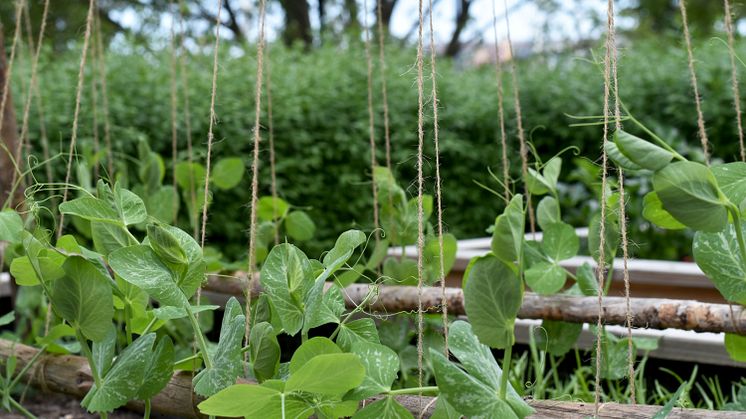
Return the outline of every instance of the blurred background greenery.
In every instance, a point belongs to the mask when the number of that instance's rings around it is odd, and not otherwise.
[[[360,31],[366,18],[375,25],[375,0],[367,11],[355,0],[282,0],[269,2],[273,113],[279,194],[290,203],[305,208],[317,224],[317,241],[306,245],[313,254],[324,248],[340,231],[353,226],[372,228],[365,54]],[[593,57],[601,56],[605,11],[593,2],[577,0],[521,0],[508,3],[518,35],[515,51],[524,122],[530,140],[544,160],[569,146],[577,147],[581,155],[564,154],[562,206],[568,222],[583,227],[597,207],[594,199],[601,140],[601,127],[572,127],[574,115],[599,115],[602,108],[603,80]],[[171,61],[169,35],[173,15],[184,15],[183,51],[188,70],[188,94],[197,161],[204,160],[210,96],[212,24],[216,9],[213,1],[185,1],[179,9],[166,0],[99,0],[98,9],[107,50],[106,63],[113,145],[118,160],[136,163],[137,141],[146,138],[152,149],[168,159],[171,153]],[[446,227],[459,238],[482,237],[501,207],[501,200],[475,183],[494,185],[487,170],[500,173],[493,34],[490,0],[435,0],[437,31],[441,156]],[[620,96],[633,114],[683,152],[697,155],[696,120],[677,3],[669,0],[620,1]],[[240,156],[249,164],[256,66],[254,44],[256,1],[222,0],[224,9],[218,88],[215,157]],[[714,157],[730,161],[737,159],[738,139],[730,85],[730,65],[723,27],[722,2],[691,0],[688,4],[704,112]],[[39,73],[45,123],[53,153],[65,154],[70,137],[81,39],[87,1],[52,1],[50,24]],[[414,192],[417,115],[412,22],[410,1],[383,0],[388,86],[394,171],[400,182]],[[248,221],[249,179],[245,177],[237,189],[215,192],[208,228],[208,240],[233,258],[245,255]],[[656,230],[641,218],[642,197],[649,185],[632,177],[629,182],[632,199],[629,211],[634,254],[639,257],[679,259],[689,257],[690,237]],[[520,173],[510,73],[503,73],[509,154],[514,178]],[[80,143],[83,150],[93,142],[92,68],[88,68],[81,114]],[[20,119],[29,76],[29,50],[21,46],[11,87]],[[384,162],[381,80],[375,68],[374,95],[379,162]],[[14,1],[0,1],[5,47],[9,51],[14,25]],[[262,144],[261,195],[270,194],[267,141]],[[34,101],[29,134],[33,150],[40,150],[40,121]],[[179,99],[179,160],[186,159],[185,128],[181,95]],[[426,173],[431,193],[434,173],[430,125],[428,125]],[[37,33],[41,14],[41,1],[29,0],[32,33]],[[57,179],[65,178],[62,157],[51,164]],[[737,33],[736,52],[745,57],[746,45]],[[735,1],[736,28],[745,9]],[[504,39],[505,23],[499,22],[499,36]],[[99,98],[98,130],[103,129]],[[523,36],[527,22],[532,26],[529,37]],[[521,21],[522,13],[536,18]],[[266,106],[262,118],[266,133]]]

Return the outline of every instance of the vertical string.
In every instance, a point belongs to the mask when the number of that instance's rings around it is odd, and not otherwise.
[[[507,30],[506,35],[510,53],[511,63],[512,88],[514,97],[517,129],[520,148],[520,153],[522,169],[522,174],[524,181],[524,191],[526,195],[529,218],[530,231],[535,234],[535,218],[531,196],[527,186],[528,170],[528,150],[526,144],[522,118],[522,114],[519,90],[518,81],[516,60],[515,59],[510,32],[510,25],[508,9],[506,0],[504,0],[505,19]]]
[[[423,1],[419,0],[419,19],[417,53],[417,77],[418,99],[418,134],[417,169],[417,181],[418,185],[417,208],[418,221],[417,256],[418,283],[417,288],[418,294],[417,317],[417,341],[418,363],[418,385],[422,388],[423,382],[423,333],[424,319],[422,299],[423,277],[424,222],[423,201],[423,161],[424,125],[423,102],[424,91],[423,86],[423,28],[424,24],[423,11]],[[421,398],[419,398],[421,407]]]
[[[724,16],[725,29],[727,34],[729,54],[731,69],[731,77],[734,109],[736,116],[739,144],[740,157],[742,161],[746,161],[746,150],[744,144],[744,135],[742,121],[740,89],[738,83],[738,76],[734,46],[734,36],[731,6],[729,0],[724,0]]]
[[[255,270],[255,259],[257,220],[258,182],[259,151],[261,128],[260,124],[261,120],[261,92],[263,84],[263,67],[264,69],[263,57],[265,38],[266,0],[260,0],[259,19],[257,50],[257,68],[255,90],[255,116],[253,131],[253,148],[252,169],[250,219],[249,242],[248,281],[245,293],[246,316],[245,319],[245,344],[248,344],[250,333],[250,326],[251,314],[250,310],[251,298],[251,282],[253,278]]]
[[[499,50],[497,26],[497,15],[496,11],[495,0],[492,0],[492,7],[494,40],[495,58],[496,56],[495,67],[498,102],[498,116],[500,136],[501,156],[503,178],[504,198],[506,205],[510,202],[510,186],[509,163],[507,155],[507,147],[505,127],[504,116],[504,101],[503,92],[502,69],[502,64]]]
[[[271,86],[272,86],[271,75],[271,68],[270,49],[269,45],[265,45],[266,81],[267,114],[268,134],[268,140],[270,163],[270,185],[273,202],[275,202],[278,197],[276,175],[276,160],[274,142],[274,135],[273,112]],[[275,245],[279,244],[279,229],[274,229],[274,241]],[[273,211],[275,209],[273,205]]]
[[[385,150],[386,166],[391,172],[391,156],[389,111],[386,74],[385,49],[385,36],[382,18],[382,0],[376,0],[377,22],[377,29],[379,48],[379,64],[381,80],[381,86],[383,106],[384,135],[385,145]]]
[[[433,9],[432,0],[429,0],[430,49],[433,115],[433,135],[435,159],[435,178],[436,194],[437,216],[437,225],[439,249],[439,275],[441,294],[441,301],[442,317],[444,332],[444,351],[446,358],[448,355],[448,311],[446,295],[445,272],[443,233],[443,221],[441,183],[439,149],[439,125],[438,108],[436,58],[436,50],[434,38],[433,13]]]
[[[96,61],[98,65],[97,74],[98,72],[98,82],[100,86],[102,103],[104,130],[104,140],[107,153],[107,169],[109,178],[114,180],[114,162],[111,138],[110,109],[108,97],[107,74],[100,20],[96,14],[94,22],[94,28],[96,32],[94,51],[96,55]]]
[[[70,181],[73,156],[75,152],[76,143],[78,134],[78,126],[83,84],[85,73],[85,67],[94,18],[95,0],[89,0],[85,32],[79,67],[76,91],[75,107],[72,128],[71,136],[68,153],[68,158],[63,192],[62,203],[66,202],[69,190],[68,186]],[[60,213],[59,223],[57,231],[57,239],[62,235],[64,223],[64,213]]]
[[[607,205],[606,198],[608,164],[606,150],[606,144],[608,140],[609,104],[611,85],[610,79],[612,66],[611,61],[613,42],[612,34],[614,22],[614,5],[613,0],[607,0],[607,30],[605,47],[604,68],[603,126],[602,153],[602,175],[600,211],[598,261],[596,271],[598,282],[597,298],[598,302],[598,308],[596,338],[595,379],[594,390],[594,416],[598,417],[600,403],[601,387],[600,377],[601,373],[602,342],[603,332],[602,324],[603,312],[603,294],[605,286],[605,259]]]
[[[363,0],[364,11],[363,16],[363,21],[365,40],[365,48],[367,71],[367,102],[369,130],[370,158],[371,176],[374,176],[374,170],[377,165],[374,121],[373,98],[373,73],[371,53],[371,38],[370,31],[368,27],[368,5],[367,0]],[[378,231],[380,227],[377,186],[374,178],[371,184],[373,199],[373,211],[375,238],[377,244],[380,240],[380,236]]]
[[[694,95],[697,116],[698,136],[700,140],[705,162],[709,166],[709,143],[705,127],[705,123],[703,113],[701,107],[701,101],[696,74],[690,35],[688,26],[686,5],[684,0],[680,0],[679,4],[682,20],[682,24],[688,60],[688,65],[692,87]]]
[[[175,222],[178,214],[178,195],[176,170],[178,149],[178,138],[177,115],[178,108],[177,103],[177,67],[176,44],[176,36],[175,32],[176,20],[176,16],[173,14],[170,30],[170,92],[171,124],[172,172],[172,186],[174,191],[172,220]],[[173,1],[171,0],[169,3],[170,8],[173,8]]]

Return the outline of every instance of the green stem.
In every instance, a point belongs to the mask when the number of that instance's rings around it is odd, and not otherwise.
[[[146,399],[144,405],[145,405],[143,419],[150,419],[151,411],[151,401],[150,399]]]
[[[30,360],[21,370],[15,377],[7,387],[9,391],[15,387],[21,379],[26,373],[35,363],[38,359],[45,351],[48,345],[43,345],[38,351]]]
[[[87,358],[89,365],[96,387],[100,389],[102,387],[101,378],[98,368],[95,363],[91,349],[88,344],[87,340],[82,334],[82,333],[78,327],[76,327],[75,330],[77,338],[80,344],[86,358]],[[100,412],[100,417],[103,419],[107,419],[108,415],[106,412]]]
[[[27,418],[32,419],[37,419],[37,417],[32,413],[25,408],[19,403],[14,399],[11,397],[9,397],[9,401],[11,406],[18,411]]]
[[[733,219],[733,223],[735,228],[736,236],[739,247],[741,254],[742,263],[742,267],[746,269],[746,242],[743,235],[741,224],[740,212],[736,206],[731,203],[728,207],[729,210]]]
[[[155,325],[158,319],[155,316],[146,326],[141,335],[145,335],[148,334]]]
[[[674,158],[681,161],[686,161],[687,159],[680,154],[662,139],[644,125],[631,114],[623,103],[622,106],[629,119],[636,125],[649,135],[662,147],[673,154]]]
[[[509,373],[512,354],[512,344],[505,349],[503,358],[502,367],[502,374],[500,380],[499,395],[500,399],[505,400],[507,392],[508,380]]]
[[[439,393],[439,390],[437,386],[426,386],[424,387],[416,387],[400,389],[395,390],[391,390],[386,393],[389,395],[405,395],[410,394],[433,393]]]
[[[191,309],[191,307],[188,303],[184,308],[187,313],[197,339],[198,345],[202,354],[202,357],[206,368],[211,368],[212,364],[207,347],[207,343],[196,318],[194,314]]]
[[[132,344],[133,339],[132,338],[132,330],[130,321],[132,317],[132,310],[130,302],[126,299],[124,302],[124,315],[125,317],[124,322],[127,345]]]

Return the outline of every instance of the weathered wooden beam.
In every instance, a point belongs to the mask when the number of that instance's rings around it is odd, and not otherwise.
[[[42,355],[22,378],[24,382],[41,389],[82,398],[92,386],[92,380],[90,369],[85,358],[71,355]],[[162,392],[155,396],[151,401],[153,412],[184,418],[203,418],[196,406],[202,399],[192,394],[190,374],[176,373]],[[535,419],[587,417],[593,415],[593,404],[556,401],[529,400],[529,404],[537,411],[530,417]],[[601,406],[599,418],[650,418],[659,410],[661,406],[625,405],[614,403],[605,403]],[[11,355],[16,357],[18,371],[27,365],[38,352],[37,348],[0,339],[0,361],[5,362]],[[432,415],[435,405],[433,397],[397,396],[396,399],[416,417],[428,418]],[[668,418],[702,418],[706,419],[746,417],[746,413],[738,412],[722,412],[697,409],[685,409],[675,408]],[[142,412],[144,407],[141,402],[132,402],[127,407]],[[377,396],[360,403],[366,405],[382,398]]]
[[[671,328],[704,332],[725,332],[746,335],[746,310],[737,305],[707,303],[691,300],[676,300],[652,298],[632,298],[630,304],[634,327],[661,329]],[[526,293],[519,314],[519,318],[558,320],[577,323],[596,323],[598,308],[597,298],[564,295],[542,296],[532,293]],[[417,311],[418,293],[417,287],[353,284],[343,290],[347,307],[358,307],[370,292],[377,292],[377,297],[369,303],[369,309],[380,312],[396,312]],[[626,303],[623,297],[606,296],[603,301],[604,323],[611,325],[626,325]],[[246,278],[220,278],[211,276],[204,289],[214,292],[233,295],[242,295],[246,285]],[[462,288],[445,288],[445,293],[449,313],[456,315],[466,315]],[[427,287],[422,290],[422,305],[427,311],[436,312],[441,308],[441,289],[437,287]],[[251,282],[253,296],[259,295],[262,289],[257,279]]]

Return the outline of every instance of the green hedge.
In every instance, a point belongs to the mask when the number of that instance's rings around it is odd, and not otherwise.
[[[363,48],[324,47],[308,54],[274,45],[271,52],[275,135],[279,192],[290,203],[308,208],[318,227],[319,246],[311,246],[315,252],[339,232],[354,225],[370,229],[372,220],[366,98],[366,70]],[[497,103],[493,67],[463,68],[456,63],[440,59],[438,70],[442,178],[447,229],[462,238],[482,235],[502,206],[498,198],[474,184],[474,180],[491,185],[487,167],[499,172],[499,151],[497,140]],[[599,68],[587,61],[568,56],[534,59],[520,63],[519,72],[524,125],[541,156],[546,157],[572,144],[592,159],[599,154],[601,131],[599,127],[569,127],[574,121],[565,114],[585,115],[600,114],[603,88]],[[107,61],[113,137],[117,151],[136,156],[135,140],[145,136],[154,150],[170,156],[170,68],[168,52],[149,53],[129,46],[127,52],[110,53]],[[680,47],[646,42],[621,51],[620,86],[622,99],[637,117],[681,146],[683,140],[697,146],[695,115],[684,52]],[[239,155],[250,161],[255,69],[253,51],[239,58],[234,45],[222,53],[218,86],[215,156]],[[414,193],[417,120],[414,51],[391,48],[387,52],[393,159],[399,180]],[[711,41],[697,45],[698,73],[710,138],[715,155],[731,158],[738,152],[726,49],[722,43]],[[73,112],[73,101],[79,56],[72,54],[45,58],[40,74],[48,127],[54,150],[66,150]],[[232,255],[244,254],[248,221],[249,179],[245,179],[233,192],[216,194],[209,225],[210,239]],[[211,57],[207,55],[195,56],[188,62],[193,135],[200,159],[204,156],[210,97]],[[506,74],[506,113],[512,167],[518,168],[511,86]],[[590,208],[584,201],[589,196],[568,188],[571,221],[581,226]],[[384,162],[380,91],[376,81],[375,96],[379,162]],[[86,97],[81,125],[81,143],[90,142],[92,121],[90,98]],[[268,158],[266,136],[262,148],[261,193],[269,194]],[[428,125],[426,172],[429,192],[433,190],[433,167],[431,131]],[[38,141],[38,118],[31,118],[31,137]],[[21,115],[20,88],[15,89],[17,109]],[[60,160],[53,166],[60,177],[65,165]],[[657,255],[644,246],[639,249],[641,255]],[[181,132],[181,158],[185,158],[184,136]],[[15,88],[21,85],[22,71],[17,72]],[[572,170],[564,167],[563,177]]]

